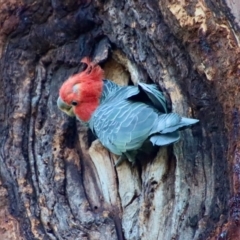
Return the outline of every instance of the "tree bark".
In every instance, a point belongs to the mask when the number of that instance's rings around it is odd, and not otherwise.
[[[233,240],[240,239],[240,179],[239,108],[240,101],[239,88],[240,63],[239,32],[240,26],[239,3],[229,0],[216,2],[211,0],[185,1],[170,0],[158,1],[136,0],[121,1],[117,0],[73,1],[46,0],[26,1],[11,0],[0,5],[0,52],[1,60],[0,111],[0,201],[0,239],[84,239],[169,240],[226,239]],[[181,141],[169,147],[160,148],[155,156],[143,156],[133,168],[127,161],[115,169],[116,156],[107,151],[88,129],[75,119],[68,117],[59,111],[56,105],[59,87],[71,74],[81,71],[80,60],[85,56],[89,56],[104,67],[105,77],[123,85],[144,82],[158,84],[168,99],[169,108],[182,115],[199,119],[200,123],[181,132]]]

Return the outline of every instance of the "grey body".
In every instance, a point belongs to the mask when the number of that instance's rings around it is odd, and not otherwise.
[[[128,156],[128,153],[139,149],[145,141],[150,140],[153,145],[164,146],[175,142],[179,140],[179,136],[178,129],[198,122],[198,119],[184,118],[176,113],[167,113],[166,101],[163,95],[154,84],[147,84],[141,83],[137,86],[131,86],[121,87],[110,81],[104,79],[104,88],[99,107],[94,112],[89,122],[89,126],[93,132],[99,139],[103,145],[116,155],[124,155]]]

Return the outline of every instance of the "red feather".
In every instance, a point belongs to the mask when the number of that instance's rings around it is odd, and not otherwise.
[[[88,121],[91,117],[92,113],[95,111],[99,104],[99,100],[101,96],[102,92],[103,84],[103,71],[101,67],[91,62],[88,58],[84,58],[81,62],[87,63],[87,68],[82,72],[74,75],[68,78],[63,84],[60,89],[59,94],[62,100],[69,105],[72,105],[73,101],[77,102],[77,106],[73,106],[74,113],[78,116],[78,118],[84,121]]]

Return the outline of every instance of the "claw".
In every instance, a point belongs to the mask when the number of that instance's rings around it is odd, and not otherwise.
[[[125,159],[124,155],[122,154],[117,160],[117,161],[114,166],[117,167],[122,164],[122,163]]]
[[[135,166],[136,162],[136,152],[126,152],[123,154],[125,154],[128,160],[128,161],[132,163],[132,167]]]
[[[136,157],[135,154],[131,154],[127,152],[125,152],[126,158],[127,156],[128,161],[132,163],[132,166],[134,166],[136,161]]]
[[[116,164],[115,162],[115,167],[117,167],[122,164],[123,161],[126,160],[127,160],[132,163],[132,166],[134,166],[136,162],[136,152],[132,151],[133,152],[128,152],[122,153],[122,155],[118,158]]]

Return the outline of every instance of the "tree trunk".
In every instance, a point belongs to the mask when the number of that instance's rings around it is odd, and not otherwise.
[[[229,0],[216,2],[211,0],[186,1],[168,0],[156,1],[136,0],[54,1],[43,0],[29,1],[10,0],[0,4],[0,43],[1,65],[0,106],[0,203],[0,239],[64,239],[80,240],[94,239],[159,240],[224,239],[235,240],[240,239],[240,147],[239,135],[240,103],[239,85],[240,65],[239,31],[240,23],[240,4]],[[59,87],[68,76],[81,70],[80,60],[85,56],[89,56],[102,65],[105,71],[105,77],[123,85],[140,82],[157,83],[165,94],[172,110],[185,116],[198,118],[201,123],[181,132],[181,140],[172,146],[160,148],[156,156],[145,156],[133,167],[127,161],[115,169],[116,157],[104,148],[99,141],[94,139],[90,131],[74,118],[68,117],[59,111],[56,105]]]

